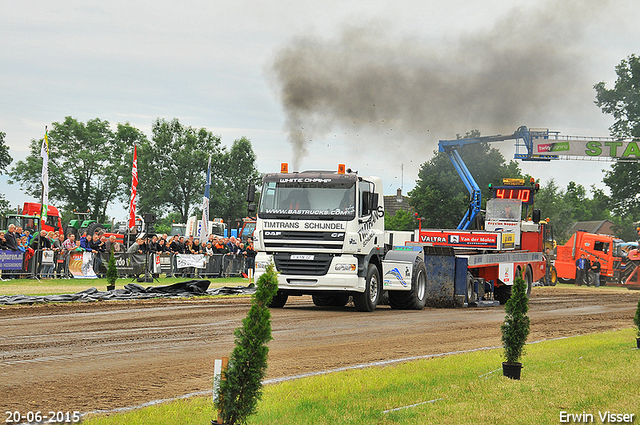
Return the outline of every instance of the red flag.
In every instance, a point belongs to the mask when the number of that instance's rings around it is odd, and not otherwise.
[[[131,195],[130,206],[129,229],[133,228],[135,225],[136,201],[137,187],[138,182],[137,163],[137,146],[134,146],[134,151],[132,171],[132,180]]]

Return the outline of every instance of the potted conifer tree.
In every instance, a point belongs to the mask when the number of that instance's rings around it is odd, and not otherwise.
[[[220,411],[219,420],[211,421],[212,424],[233,425],[245,424],[248,417],[256,411],[257,403],[261,396],[262,388],[262,381],[266,374],[268,350],[267,343],[272,339],[271,332],[271,315],[268,307],[278,288],[277,272],[271,262],[256,283],[256,291],[252,297],[252,304],[247,316],[242,322],[242,327],[237,328],[234,332],[235,340],[235,347],[229,359],[228,369],[223,372],[223,377],[219,387],[217,406]]]
[[[640,349],[640,300],[639,298],[638,304],[634,318],[634,323],[636,327],[636,336],[637,348]]]
[[[529,332],[530,328],[530,320],[527,315],[528,309],[528,299],[526,295],[527,284],[521,275],[516,277],[512,290],[512,295],[505,305],[505,310],[506,314],[504,322],[501,326],[504,355],[506,361],[502,363],[503,367],[503,375],[513,379],[520,379],[522,364],[520,361]]]

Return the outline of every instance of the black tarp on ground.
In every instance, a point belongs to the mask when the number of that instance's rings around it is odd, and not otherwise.
[[[39,296],[16,295],[12,296],[0,296],[0,305],[9,305],[43,303],[50,302],[70,302],[74,301],[85,302],[104,300],[135,300],[165,297],[191,297],[201,295],[227,295],[250,294],[255,293],[255,285],[246,286],[226,287],[208,289],[210,280],[192,280],[173,284],[146,288],[134,283],[127,284],[123,289],[119,289],[107,291],[100,291],[94,287],[74,294]]]

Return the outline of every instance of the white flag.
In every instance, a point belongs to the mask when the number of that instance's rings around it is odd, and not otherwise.
[[[46,220],[48,208],[48,194],[49,190],[48,171],[49,147],[48,138],[48,134],[47,127],[45,127],[45,134],[42,145],[41,150],[41,156],[43,160],[42,165],[41,182],[42,180],[42,196],[41,215],[41,219],[44,224]]]

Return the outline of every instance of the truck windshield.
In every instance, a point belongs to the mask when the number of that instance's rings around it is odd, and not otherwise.
[[[355,178],[326,178],[322,179],[316,178],[293,178],[271,179],[265,179],[262,189],[258,214],[260,218],[296,218],[342,220],[352,220],[355,216]]]

